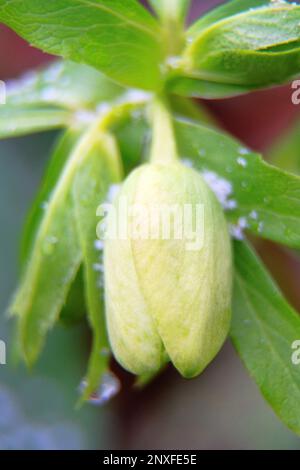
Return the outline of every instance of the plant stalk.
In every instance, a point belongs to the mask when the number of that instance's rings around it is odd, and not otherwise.
[[[176,140],[175,138],[173,122],[171,113],[165,99],[156,97],[152,104],[151,114],[152,124],[152,142],[150,152],[150,161],[153,163],[169,164],[178,160],[178,154]]]

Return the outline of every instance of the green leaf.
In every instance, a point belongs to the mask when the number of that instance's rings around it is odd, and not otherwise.
[[[28,72],[18,79],[9,81],[7,85],[7,94],[6,105],[0,107],[0,138],[5,138],[19,136],[35,132],[53,129],[68,126],[75,122],[93,118],[92,114],[84,111],[95,110],[105,101],[105,103],[116,99],[124,93],[125,89],[109,80],[101,73],[90,67],[66,61],[57,61],[44,69]]]
[[[240,13],[245,12],[250,9],[271,5],[267,0],[233,0],[224,3],[208,12],[199,19],[189,28],[188,33],[188,37],[197,37],[199,33],[218,22],[225,19],[229,17]]]
[[[0,0],[0,20],[9,26],[33,45],[49,53],[59,55],[71,60],[93,66],[115,80],[130,86],[154,90],[160,88],[160,74],[161,50],[160,29],[158,24],[155,20],[137,1],[129,0],[52,0],[51,2],[31,0]]]
[[[77,143],[80,136],[81,132],[76,129],[72,128],[62,134],[59,138],[55,145],[55,148],[48,167],[37,195],[27,216],[23,231],[21,243],[21,262],[23,267],[31,253],[40,223],[43,218],[51,200],[52,194],[64,167],[72,154],[72,152]]]
[[[300,42],[299,21],[300,7],[293,4],[279,2],[270,4],[264,0],[234,0],[214,9],[195,22],[187,32],[186,41],[187,45],[182,58],[170,65],[167,87],[169,91],[183,96],[198,97],[212,99],[229,97],[249,92],[255,89],[284,82],[299,73]]]
[[[35,107],[35,108],[4,105],[0,107],[0,139],[21,136],[28,134],[69,126],[71,120],[71,116],[70,112],[49,107]]]
[[[209,111],[206,107],[199,102],[195,103],[191,100],[187,100],[179,96],[174,96],[174,95],[170,97],[170,102],[172,113],[179,117],[179,116],[183,119],[190,119],[195,121],[199,121],[204,124],[214,127],[217,127],[217,122],[213,115]]]
[[[147,132],[149,132],[149,128],[148,123],[143,114],[137,112],[137,116],[134,114],[129,116],[112,128],[113,133],[116,137],[122,158],[124,167],[124,171],[126,175],[138,165],[145,156],[145,152],[147,149],[146,140]]]
[[[48,167],[40,188],[27,217],[22,234],[20,256],[22,269],[24,269],[31,253],[40,223],[48,206],[48,200],[51,199],[51,193],[54,188],[67,160],[70,156],[71,152],[81,133],[75,129],[69,129],[59,138],[52,156]],[[62,309],[60,315],[60,320],[63,324],[68,325],[78,322],[84,317],[85,309],[85,305],[83,297],[83,283],[81,270],[80,269],[70,288],[65,304]]]
[[[84,269],[80,268],[71,286],[64,305],[60,313],[59,320],[62,325],[69,327],[77,324],[83,322],[86,316],[86,309],[84,293],[83,270]]]
[[[169,18],[172,20],[178,20],[184,22],[186,16],[190,5],[190,0],[150,0],[150,3],[159,16],[163,21]]]
[[[293,342],[300,339],[300,317],[288,304],[268,274],[258,258],[246,243],[235,242],[235,254],[236,270],[233,303],[233,319],[231,329],[231,337],[236,348],[250,374],[254,379],[266,399],[283,422],[296,433],[300,434],[300,366],[292,363]]]
[[[126,175],[147,158],[149,150],[150,134],[149,119],[147,119],[146,113],[141,110],[135,110],[135,111],[112,127],[111,130],[115,136],[121,153],[125,172]],[[201,106],[198,102],[197,106],[193,102],[174,95],[170,100],[170,104],[172,108],[172,112],[177,115],[187,117],[214,125],[215,121],[206,108]]]
[[[82,259],[82,253],[77,231],[72,190],[72,186],[78,167],[84,158],[88,158],[90,152],[93,148],[94,130],[88,130],[72,148],[60,175],[52,189],[43,217],[39,224],[31,253],[24,271],[20,285],[10,309],[12,313],[19,314],[19,334],[22,351],[28,363],[32,364],[36,359],[43,345],[46,333],[54,324],[58,318],[74,279],[79,269]]]
[[[66,108],[75,110],[85,108],[95,108],[100,102],[113,100],[119,96],[125,89],[114,83],[92,67],[71,62],[59,60],[52,63],[44,68],[27,72],[17,79],[14,79],[7,82],[7,92],[6,101],[7,105],[20,106],[53,106]]]
[[[120,158],[114,138],[106,134],[99,133],[95,139],[88,157],[81,162],[74,180],[73,189],[73,196],[75,204],[76,221],[83,257],[85,288],[90,324],[93,331],[93,345],[86,380],[86,385],[81,399],[87,399],[97,390],[101,376],[108,366],[109,354],[104,314],[102,276],[102,252],[96,249],[95,242],[97,240],[96,231],[98,221],[96,214],[98,206],[105,201],[110,185],[121,182],[122,172],[120,165]]]
[[[288,171],[300,174],[300,124],[298,120],[295,125],[276,140],[274,144],[268,153],[268,159],[274,164]]]
[[[251,91],[251,87],[223,83],[211,82],[210,81],[193,78],[178,76],[169,77],[166,87],[169,92],[181,96],[196,98],[217,99],[231,97],[246,93]]]
[[[189,44],[184,52],[183,65],[184,70],[187,75],[204,80],[245,86],[260,87],[282,82],[299,73],[300,37],[299,23],[300,19],[300,6],[280,2],[270,4],[266,7],[256,8],[227,17],[203,29],[199,30],[194,26],[188,34],[188,40]]]
[[[186,120],[178,119],[175,122],[175,129],[180,155],[192,163],[196,169],[200,170],[213,187],[225,208],[227,217],[230,222],[237,225],[236,229],[247,227],[253,234],[296,248],[300,248],[300,177],[285,172],[264,162],[259,154],[252,152],[227,135],[213,129]]]
[[[248,92],[257,89],[274,85],[278,85],[286,82],[299,74],[300,48],[296,48],[285,52],[247,51],[240,51],[228,50],[214,54],[208,55],[204,59],[206,63],[201,70],[198,78],[203,78],[204,80],[239,86],[244,88],[241,93]],[[223,94],[221,97],[230,96],[237,94],[230,91],[227,95]],[[191,72],[187,71],[188,75]]]

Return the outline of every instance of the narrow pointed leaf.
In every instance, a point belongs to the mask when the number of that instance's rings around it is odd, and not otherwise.
[[[16,106],[2,105],[0,108],[0,139],[21,136],[32,133],[65,127],[71,122],[71,114],[67,111],[49,107],[20,107]]]
[[[54,188],[61,173],[73,149],[81,134],[80,130],[74,129],[70,129],[60,136],[55,146],[55,148],[40,188],[27,217],[24,227],[21,242],[20,258],[22,270],[25,268],[33,247],[40,223],[51,199],[51,193]],[[83,283],[81,270],[80,270],[70,288],[65,304],[62,309],[60,315],[60,319],[62,323],[68,325],[79,321],[84,317],[85,307],[83,296]]]
[[[231,0],[233,1],[228,1],[214,8],[197,20],[191,26],[188,31],[189,37],[197,37],[199,34],[201,32],[218,22],[234,15],[239,14],[243,12],[247,12],[247,10],[261,7],[271,5],[267,0]]]
[[[92,148],[92,135],[90,130],[79,139],[72,149],[64,167],[52,191],[43,217],[39,224],[31,254],[24,270],[20,286],[11,307],[11,312],[19,315],[19,334],[22,350],[29,365],[35,361],[43,345],[47,333],[57,320],[82,260],[82,253],[77,230],[72,192],[72,185],[79,164]]]
[[[52,106],[61,107],[69,109],[88,108],[95,108],[99,102],[109,101],[119,96],[125,89],[114,83],[92,67],[68,61],[58,60],[43,68],[27,72],[16,79],[8,81],[6,85],[6,105],[30,107],[28,106]],[[0,112],[4,109],[0,106]]]
[[[55,148],[48,167],[45,174],[40,188],[27,217],[24,227],[21,242],[21,263],[23,266],[30,255],[37,233],[40,224],[51,201],[52,193],[53,192],[65,165],[66,165],[81,134],[79,130],[72,128],[65,132],[58,139],[55,145]]]
[[[293,345],[294,341],[300,339],[300,316],[288,304],[257,257],[247,244],[243,242],[235,242],[235,256],[236,268],[231,335],[233,342],[246,367],[266,399],[283,422],[296,433],[300,434],[300,376],[299,365],[292,362],[292,356],[294,352]]]
[[[186,46],[182,58],[170,72],[167,87],[171,92],[186,96],[208,98],[223,98],[249,92],[255,89],[282,83],[299,74],[300,40],[299,22],[300,18],[300,6],[294,3],[282,2],[268,2],[264,0],[233,0],[214,9],[195,22],[186,33]]]
[[[33,45],[47,52],[81,63],[90,65],[103,72],[112,78],[124,84],[140,88],[155,89],[159,87],[161,53],[159,25],[151,15],[137,1],[127,0],[52,0],[51,2],[31,0],[0,0],[0,20],[9,26]]]
[[[169,78],[166,87],[170,92],[180,96],[195,98],[218,99],[232,97],[247,93],[253,89],[249,86],[244,86],[232,84],[214,82],[195,78],[179,76],[174,76]]]
[[[290,174],[270,165],[263,161],[260,155],[246,148],[229,136],[213,129],[190,121],[177,119],[175,123],[175,128],[180,154],[196,168],[202,172],[215,191],[225,209],[228,220],[234,224],[241,225],[260,237],[264,237],[295,248],[300,248],[300,177]]]
[[[108,102],[117,98],[123,93],[125,89],[117,85],[93,68],[67,61],[57,61],[43,69],[28,72],[19,78],[8,81],[6,85],[6,104],[0,107],[0,138],[5,138],[25,135],[31,133],[68,126],[75,122],[83,122],[87,119],[92,119],[92,113],[84,112],[97,108],[103,101]]]
[[[260,87],[282,82],[299,73],[300,37],[299,23],[300,19],[300,6],[280,2],[257,8],[251,9],[226,17],[206,28],[198,30],[195,26],[188,34],[189,44],[184,53],[184,66],[186,73],[201,79],[230,84],[255,86]]]
[[[133,115],[129,116],[112,129],[117,141],[122,157],[125,174],[128,174],[137,165],[141,162],[147,149],[147,143],[146,138],[149,132],[149,127],[144,115],[139,115],[136,117]]]
[[[86,306],[84,294],[84,287],[83,270],[81,266],[71,286],[64,305],[60,313],[59,320],[61,324],[67,327],[71,326],[76,325],[85,321],[87,309]]]
[[[99,220],[96,215],[98,206],[105,201],[110,186],[120,182],[121,178],[120,157],[113,137],[100,133],[96,138],[87,158],[81,162],[73,184],[73,197],[75,205],[76,222],[83,256],[84,280],[87,305],[90,323],[93,333],[93,343],[87,375],[85,380],[86,384],[83,394],[82,399],[88,399],[93,392],[97,391],[101,376],[107,370],[109,357],[108,343],[104,318],[102,266],[102,252],[97,249],[96,227]]]

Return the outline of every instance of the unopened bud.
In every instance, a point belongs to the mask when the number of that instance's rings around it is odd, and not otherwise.
[[[114,203],[117,215],[119,202],[126,199],[128,210],[125,215],[127,226],[125,236],[107,237],[104,250],[106,313],[109,336],[113,351],[118,361],[128,370],[139,375],[158,370],[168,358],[184,377],[193,377],[200,373],[219,351],[228,333],[231,315],[232,259],[230,239],[224,215],[218,201],[199,173],[178,163],[168,165],[158,164],[147,164],[134,171],[124,183]],[[169,212],[169,231],[165,209]],[[108,215],[108,227],[113,222]]]

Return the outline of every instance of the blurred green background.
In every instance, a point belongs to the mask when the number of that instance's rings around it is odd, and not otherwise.
[[[201,376],[191,381],[184,380],[170,368],[142,392],[132,389],[130,376],[114,366],[122,382],[122,389],[118,397],[102,408],[87,405],[79,411],[74,410],[79,384],[84,373],[89,345],[88,332],[85,325],[69,327],[58,326],[49,337],[43,357],[31,372],[21,365],[15,366],[9,354],[6,365],[0,365],[0,449],[233,449],[300,449],[300,439],[284,427],[261,397],[255,385],[250,379],[229,341],[215,360]],[[18,274],[18,246],[25,215],[35,194],[56,137],[56,133],[47,133],[13,140],[0,142],[0,339],[6,341],[8,350],[12,347],[12,322],[6,318],[5,311],[17,282]],[[282,87],[274,90],[252,94],[246,97],[209,103],[209,107],[224,127],[257,150],[264,150],[295,121],[300,112],[290,104],[290,87]],[[0,78],[4,80],[48,59],[39,52],[30,48],[5,27],[0,26]],[[258,248],[292,303],[299,309],[299,262],[292,253],[262,242]],[[220,1],[194,1],[192,15],[196,15]]]

